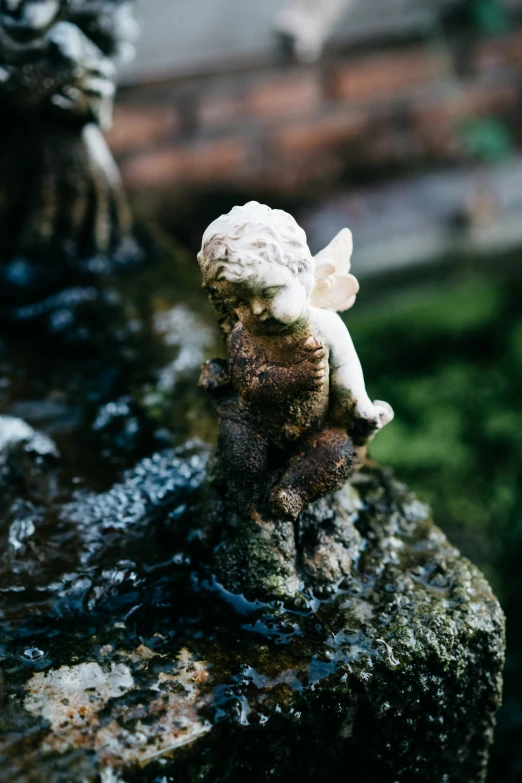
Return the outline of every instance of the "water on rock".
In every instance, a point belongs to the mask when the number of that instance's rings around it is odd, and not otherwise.
[[[64,295],[28,318],[4,328],[0,347],[0,609],[2,613],[0,731],[2,775],[19,783],[206,781],[342,781],[349,772],[353,781],[482,781],[499,693],[503,650],[503,616],[482,575],[453,548],[430,520],[428,510],[387,472],[371,465],[355,476],[353,493],[339,499],[361,539],[351,553],[351,576],[340,578],[334,592],[311,592],[302,581],[294,600],[267,603],[224,590],[213,570],[213,550],[220,533],[206,509],[208,445],[215,437],[215,423],[204,394],[193,393],[200,363],[218,350],[219,341],[191,262],[165,252],[149,268],[106,283],[91,294]],[[317,565],[312,556],[302,564],[303,574]]]

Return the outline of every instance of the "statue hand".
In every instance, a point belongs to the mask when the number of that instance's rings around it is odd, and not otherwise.
[[[303,350],[305,354],[305,358],[309,361],[319,362],[325,358],[327,352],[323,344],[318,341],[315,337],[312,336],[307,339],[303,345]]]
[[[229,373],[228,362],[221,359],[208,360],[203,366],[199,380],[198,386],[209,392],[215,392],[230,385],[231,381]]]
[[[372,403],[368,399],[365,403],[357,405],[354,409],[354,415],[350,424],[349,430],[352,437],[357,445],[365,445],[369,443],[382,428],[394,418],[394,411],[388,403],[381,401],[376,401]]]
[[[307,377],[310,381],[313,389],[317,390],[321,388],[324,382],[328,372],[327,353],[325,346],[320,343],[315,337],[309,337],[303,345],[304,361],[304,366]]]
[[[392,421],[395,415],[393,409],[390,404],[384,401],[376,400],[374,403],[375,408],[378,412],[380,423],[380,428],[382,428]]]

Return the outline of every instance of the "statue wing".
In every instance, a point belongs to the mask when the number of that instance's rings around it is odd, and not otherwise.
[[[315,285],[311,297],[312,305],[319,308],[341,312],[348,310],[354,305],[359,288],[359,284],[356,278],[350,273],[353,248],[353,239],[351,231],[345,228],[341,230],[327,247],[316,255]]]

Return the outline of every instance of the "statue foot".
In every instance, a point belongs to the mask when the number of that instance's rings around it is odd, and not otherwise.
[[[269,498],[269,505],[270,511],[274,514],[276,518],[280,518],[288,520],[296,521],[303,509],[305,504],[300,494],[295,490],[276,486],[271,492]]]

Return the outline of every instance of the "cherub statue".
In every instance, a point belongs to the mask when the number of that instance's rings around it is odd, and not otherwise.
[[[217,393],[220,419],[217,458],[217,473],[238,505],[278,519],[296,519],[307,505],[341,488],[353,470],[356,450],[365,446],[394,415],[388,403],[368,399],[362,369],[348,330],[335,310],[344,311],[353,305],[360,286],[350,272],[352,236],[346,228],[314,259],[308,247],[305,233],[289,214],[252,201],[215,220],[204,234],[202,248],[198,257],[204,283],[226,324],[227,316],[237,323],[227,330],[228,365],[213,360],[205,365],[200,384]]]
[[[130,217],[117,169],[101,132],[110,125],[116,70],[109,56],[120,49],[120,36],[130,34],[130,26],[122,23],[122,8],[130,6],[128,1],[104,0],[104,14],[96,24],[100,4],[87,0],[0,0],[0,259],[5,262],[18,258],[56,263],[61,258],[71,262],[121,253],[132,245]]]

